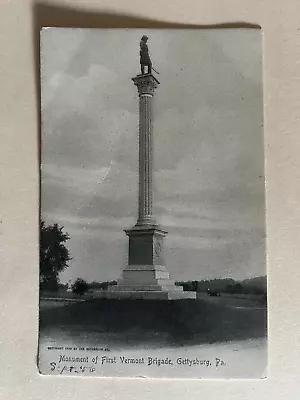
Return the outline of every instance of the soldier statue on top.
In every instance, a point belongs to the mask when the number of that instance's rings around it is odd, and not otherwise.
[[[145,74],[145,69],[146,65],[148,69],[148,74],[151,74],[152,70],[152,63],[149,54],[148,46],[147,45],[148,37],[144,35],[141,39],[140,44],[140,60],[141,70],[141,74]]]

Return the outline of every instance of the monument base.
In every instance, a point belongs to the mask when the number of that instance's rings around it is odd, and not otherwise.
[[[130,265],[125,269],[123,271],[122,278],[118,280],[117,285],[110,286],[106,291],[95,292],[93,297],[97,298],[118,299],[134,299],[157,300],[195,299],[196,299],[196,292],[187,292],[183,291],[183,287],[175,285],[175,282],[170,278],[169,273],[163,265]]]

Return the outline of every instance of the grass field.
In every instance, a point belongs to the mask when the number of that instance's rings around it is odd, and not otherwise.
[[[47,300],[41,300],[40,309],[40,328],[41,336],[71,337],[83,335],[85,341],[96,341],[106,335],[111,343],[115,340],[119,344],[127,345],[131,343],[139,345],[153,342],[160,345],[175,345],[223,342],[255,338],[266,337],[267,331],[267,311],[265,307],[255,307],[249,299],[245,308],[233,305],[241,299],[223,299],[219,297],[207,297],[197,300],[158,301],[130,300],[91,300],[83,302],[62,302]]]
[[[205,293],[197,293],[197,299],[210,303],[226,307],[241,308],[259,308],[266,309],[266,302],[263,295],[234,294],[222,293],[221,292],[220,296],[209,296]]]

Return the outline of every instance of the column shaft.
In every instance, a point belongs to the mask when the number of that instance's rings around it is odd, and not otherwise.
[[[141,94],[139,101],[139,201],[138,224],[144,225],[153,223],[152,210],[152,156],[152,112],[153,114],[152,105],[152,94]]]
[[[147,227],[156,225],[155,219],[153,216],[152,204],[153,190],[152,184],[153,164],[152,134],[153,126],[153,98],[155,90],[159,84],[159,81],[151,74],[143,74],[131,79],[137,87],[139,95],[139,188],[138,211],[138,219],[136,224],[139,228],[144,226]]]

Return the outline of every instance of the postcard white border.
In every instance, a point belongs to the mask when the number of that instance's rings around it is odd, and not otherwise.
[[[208,2],[151,0],[147,2],[114,0],[89,3],[83,0],[61,1],[51,11],[49,2],[46,7],[33,7],[31,0],[2,3],[0,31],[0,47],[1,105],[0,109],[1,211],[0,229],[2,262],[0,285],[1,307],[1,372],[0,397],[6,399],[97,399],[101,398],[116,399],[188,399],[203,398],[232,400],[249,399],[297,399],[300,392],[299,370],[300,350],[299,284],[300,280],[299,264],[300,188],[300,96],[300,2],[296,0],[283,1],[275,0],[212,0]],[[49,21],[48,25],[83,26],[87,27],[105,24],[120,25],[120,19],[103,15],[104,11],[168,22],[198,25],[237,22],[261,25],[263,32],[264,60],[265,142],[267,191],[268,268],[270,309],[269,322],[269,364],[268,379],[257,381],[171,381],[148,379],[69,378],[40,376],[36,367],[38,303],[38,205],[39,185],[38,169],[39,95],[37,62],[38,54],[38,21]],[[137,20],[123,23],[137,24]],[[60,10],[65,5],[70,11]]]

